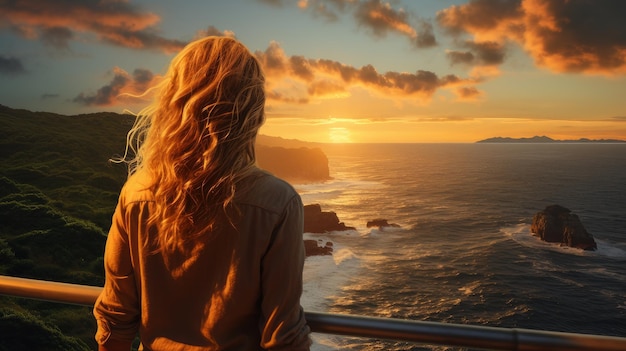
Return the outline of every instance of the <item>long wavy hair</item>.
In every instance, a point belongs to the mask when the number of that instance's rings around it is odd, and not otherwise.
[[[172,60],[165,78],[156,90],[154,102],[138,114],[135,124],[127,136],[127,155],[131,149],[135,157],[129,160],[129,174],[139,171],[148,171],[151,177],[156,206],[149,223],[156,225],[158,232],[158,248],[164,253],[184,250],[185,244],[212,230],[220,217],[228,216],[228,207],[232,204],[239,180],[247,176],[255,166],[254,144],[258,130],[264,122],[264,108],[265,102],[264,77],[259,63],[246,47],[235,39],[224,37],[207,37],[190,43]]]

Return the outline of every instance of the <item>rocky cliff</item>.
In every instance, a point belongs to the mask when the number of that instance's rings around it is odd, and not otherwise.
[[[327,157],[321,149],[304,147],[296,148],[289,148],[257,144],[256,148],[257,162],[260,167],[269,171],[279,177],[291,182],[315,182],[324,181],[330,179],[328,161]]]

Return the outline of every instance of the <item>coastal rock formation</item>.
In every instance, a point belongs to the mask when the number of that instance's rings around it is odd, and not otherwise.
[[[557,242],[568,246],[585,250],[596,250],[597,246],[593,237],[585,228],[576,214],[572,214],[570,210],[559,205],[551,205],[534,215],[531,227],[531,232],[546,242]]]
[[[378,218],[380,219],[375,219],[367,222],[366,226],[369,228],[373,227],[377,227],[382,230],[386,227],[394,227],[396,228],[401,227],[397,224],[393,223],[388,223],[388,220]]]
[[[318,242],[322,243],[321,240],[316,241],[316,240],[308,239],[304,240],[305,252],[305,257],[313,256],[317,256],[332,255],[333,249],[333,243],[329,241],[322,245],[321,247]]]
[[[273,146],[256,145],[256,150],[257,162],[260,167],[269,171],[279,177],[292,182],[318,182],[330,179],[328,160],[324,152],[319,148],[310,148],[306,147],[294,148],[289,148]]]
[[[323,212],[319,204],[304,205],[304,232],[311,233],[323,233],[333,231],[355,230],[355,228],[346,226],[343,222],[340,222],[335,212],[330,211],[328,212]]]

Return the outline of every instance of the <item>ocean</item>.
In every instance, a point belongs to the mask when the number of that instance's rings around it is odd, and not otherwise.
[[[328,157],[332,180],[322,183],[294,184],[305,204],[320,204],[323,210],[336,212],[340,220],[357,230],[319,234],[305,233],[305,238],[334,242],[333,256],[308,257],[305,263],[303,305],[306,311],[325,312],[497,327],[534,329],[626,337],[626,144],[561,144],[478,144],[348,144],[326,145],[322,148]],[[564,206],[578,216],[597,242],[598,251],[589,252],[543,242],[529,232],[533,215],[552,203]],[[464,350],[459,348],[319,334],[313,333],[314,350]],[[367,228],[366,222],[380,217],[399,227]]]

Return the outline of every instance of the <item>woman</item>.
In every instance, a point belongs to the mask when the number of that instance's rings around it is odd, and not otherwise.
[[[96,337],[100,350],[129,350],[138,332],[143,350],[309,350],[309,331],[300,302],[304,253],[302,237],[303,213],[301,198],[287,183],[255,167],[254,145],[257,132],[264,121],[264,79],[259,63],[240,42],[227,37],[209,37],[190,43],[174,58],[151,106],[140,113],[129,135],[127,148],[136,154],[129,162],[130,176],[121,192],[105,248],[105,286],[93,309],[98,326]]]

